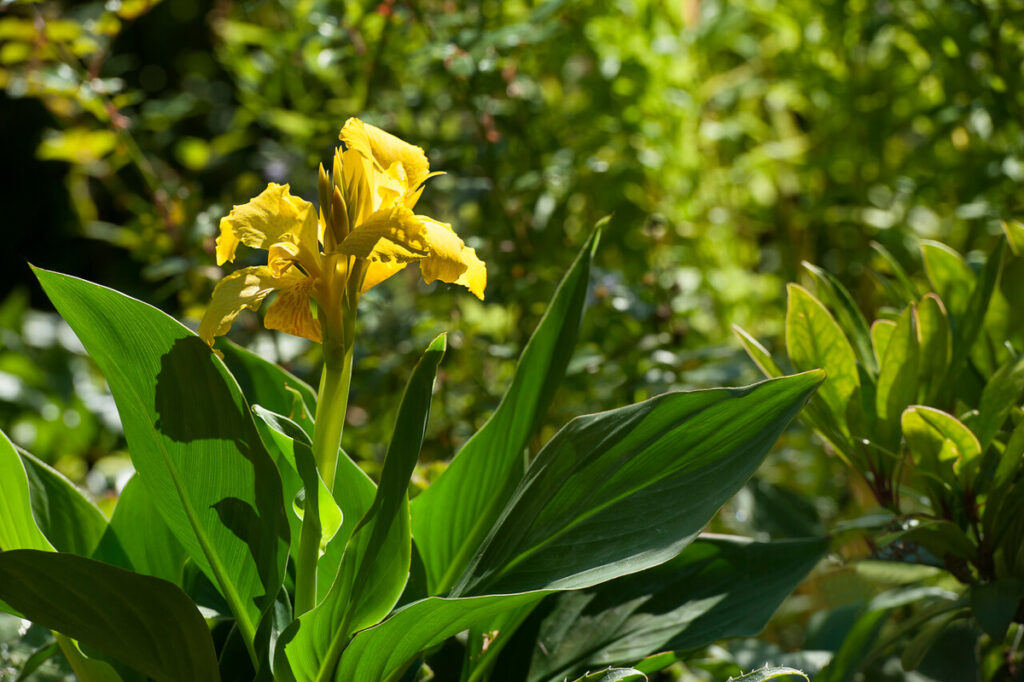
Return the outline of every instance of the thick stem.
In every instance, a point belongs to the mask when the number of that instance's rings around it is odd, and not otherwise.
[[[325,362],[319,390],[314,429],[313,451],[318,470],[329,490],[332,490],[347,406],[350,385],[353,351],[353,344],[348,342],[347,346],[336,349],[325,348]]]
[[[332,490],[347,406],[351,375],[353,344],[348,342],[347,347],[324,347],[325,362],[319,390],[314,429],[313,452],[320,475],[328,489]],[[317,604],[317,567],[321,537],[321,527],[318,509],[308,503],[302,524],[296,566],[295,597],[294,609],[297,616],[310,610]],[[311,502],[316,497],[307,491],[306,499]]]

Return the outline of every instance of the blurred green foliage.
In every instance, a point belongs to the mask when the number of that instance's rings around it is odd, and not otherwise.
[[[1000,232],[1000,221],[1024,213],[1024,3],[1020,0],[700,0],[612,2],[558,0],[358,2],[337,0],[108,2],[0,2],[0,135],[8,178],[0,185],[7,229],[0,270],[0,427],[21,444],[81,480],[91,468],[95,492],[116,486],[122,445],[101,380],[30,280],[25,260],[115,286],[195,324],[219,276],[212,253],[219,218],[273,181],[290,181],[295,194],[316,199],[314,165],[328,158],[343,120],[356,115],[425,148],[441,176],[422,199],[423,212],[452,223],[487,263],[490,275],[485,303],[453,289],[430,296],[411,272],[369,292],[361,309],[353,399],[344,446],[371,470],[382,455],[407,366],[440,330],[451,332],[423,461],[444,460],[487,418],[511,375],[513,362],[560,276],[598,217],[614,214],[604,238],[580,346],[538,445],[571,415],[633,401],[668,389],[739,383],[758,376],[727,331],[736,322],[763,340],[782,335],[787,280],[808,280],[799,263],[808,260],[837,275],[866,311],[885,303],[884,289],[867,272],[892,270],[869,242],[878,241],[919,278],[917,238],[940,239],[977,262]],[[717,523],[732,530],[782,537],[815,532],[871,498],[797,432]],[[232,337],[314,382],[319,360],[304,341],[266,332],[254,316],[240,318]],[[844,573],[782,620],[775,638],[789,648],[803,643],[803,629],[788,629],[812,608],[864,603],[879,587]],[[807,505],[792,505],[787,494],[806,494]]]

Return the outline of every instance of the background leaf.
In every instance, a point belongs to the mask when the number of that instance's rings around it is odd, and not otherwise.
[[[757,468],[775,441],[824,378],[821,370],[764,382],[745,388],[671,393],[617,410],[576,418],[554,436],[540,452],[483,547],[452,592],[462,595],[525,592],[534,590],[582,588],[664,562],[679,553]]]
[[[818,539],[760,543],[723,536],[701,536],[675,558],[663,564],[589,589],[553,595],[538,609],[523,628],[525,651],[512,644],[497,669],[506,671],[503,679],[560,680],[581,670],[633,662],[662,651],[697,649],[727,637],[758,635],[783,600],[824,555],[828,542]],[[524,657],[531,661],[528,676],[515,672],[517,660]]]

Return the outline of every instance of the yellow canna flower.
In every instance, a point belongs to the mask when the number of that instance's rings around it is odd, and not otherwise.
[[[351,345],[351,338],[345,339],[360,294],[416,261],[426,282],[437,280],[463,285],[482,300],[486,283],[486,268],[473,249],[466,246],[449,225],[412,212],[426,181],[432,175],[424,150],[352,117],[346,122],[339,136],[345,147],[336,149],[331,174],[319,167],[319,214],[311,203],[291,194],[288,185],[271,184],[246,205],[236,206],[221,222],[216,247],[217,265],[233,261],[239,244],[268,251],[267,265],[237,269],[219,282],[199,327],[199,335],[211,345],[215,337],[225,334],[242,309],[257,309],[270,293],[279,292],[265,315],[264,326],[320,342],[327,340],[333,345]],[[317,304],[317,317],[312,316],[310,299]]]

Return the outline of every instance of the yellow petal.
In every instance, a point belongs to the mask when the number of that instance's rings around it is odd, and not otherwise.
[[[408,187],[413,190],[420,185],[429,173],[429,164],[423,149],[408,143],[374,126],[367,124],[356,118],[349,118],[341,130],[339,137],[349,148],[355,150],[374,161],[379,170],[386,171],[397,161],[403,166],[405,175],[408,179]]]
[[[234,260],[236,248],[240,242],[254,248],[267,249],[270,245],[280,241],[287,235],[289,240],[299,244],[316,239],[317,227],[317,214],[311,203],[290,194],[288,185],[270,183],[265,190],[246,204],[233,207],[232,211],[220,221],[220,235],[217,240],[217,265]]]
[[[273,329],[306,338],[317,343],[322,343],[322,333],[319,321],[313,317],[310,304],[310,295],[315,282],[312,278],[301,276],[287,277],[288,284],[282,288],[268,309],[264,319],[264,326],[268,329]]]
[[[466,246],[448,225],[424,216],[414,215],[402,205],[377,212],[351,233],[339,247],[341,252],[367,260],[371,263],[362,290],[366,290],[393,274],[408,262],[419,261],[422,275],[427,284],[437,280],[464,285],[482,300],[486,281],[486,268],[473,249]]]
[[[215,337],[226,334],[233,322],[244,308],[256,310],[267,296],[278,287],[278,281],[266,266],[243,268],[228,275],[218,283],[214,290],[211,302],[200,323],[198,332],[200,337],[212,347]]]
[[[340,252],[367,260],[373,263],[406,263],[420,259],[430,254],[431,248],[422,223],[411,211],[403,206],[395,205],[377,212],[373,214],[354,229],[339,246]],[[449,233],[454,240],[459,242],[453,233]]]
[[[361,288],[361,293],[364,293],[374,286],[394,275],[406,267],[407,263],[393,262],[368,263]]]
[[[463,262],[467,264],[467,269],[458,278],[455,283],[466,287],[482,301],[484,298],[484,291],[486,287],[487,276],[485,263],[477,257],[475,250],[469,247],[465,247],[462,254]],[[421,271],[423,266],[421,261]]]

